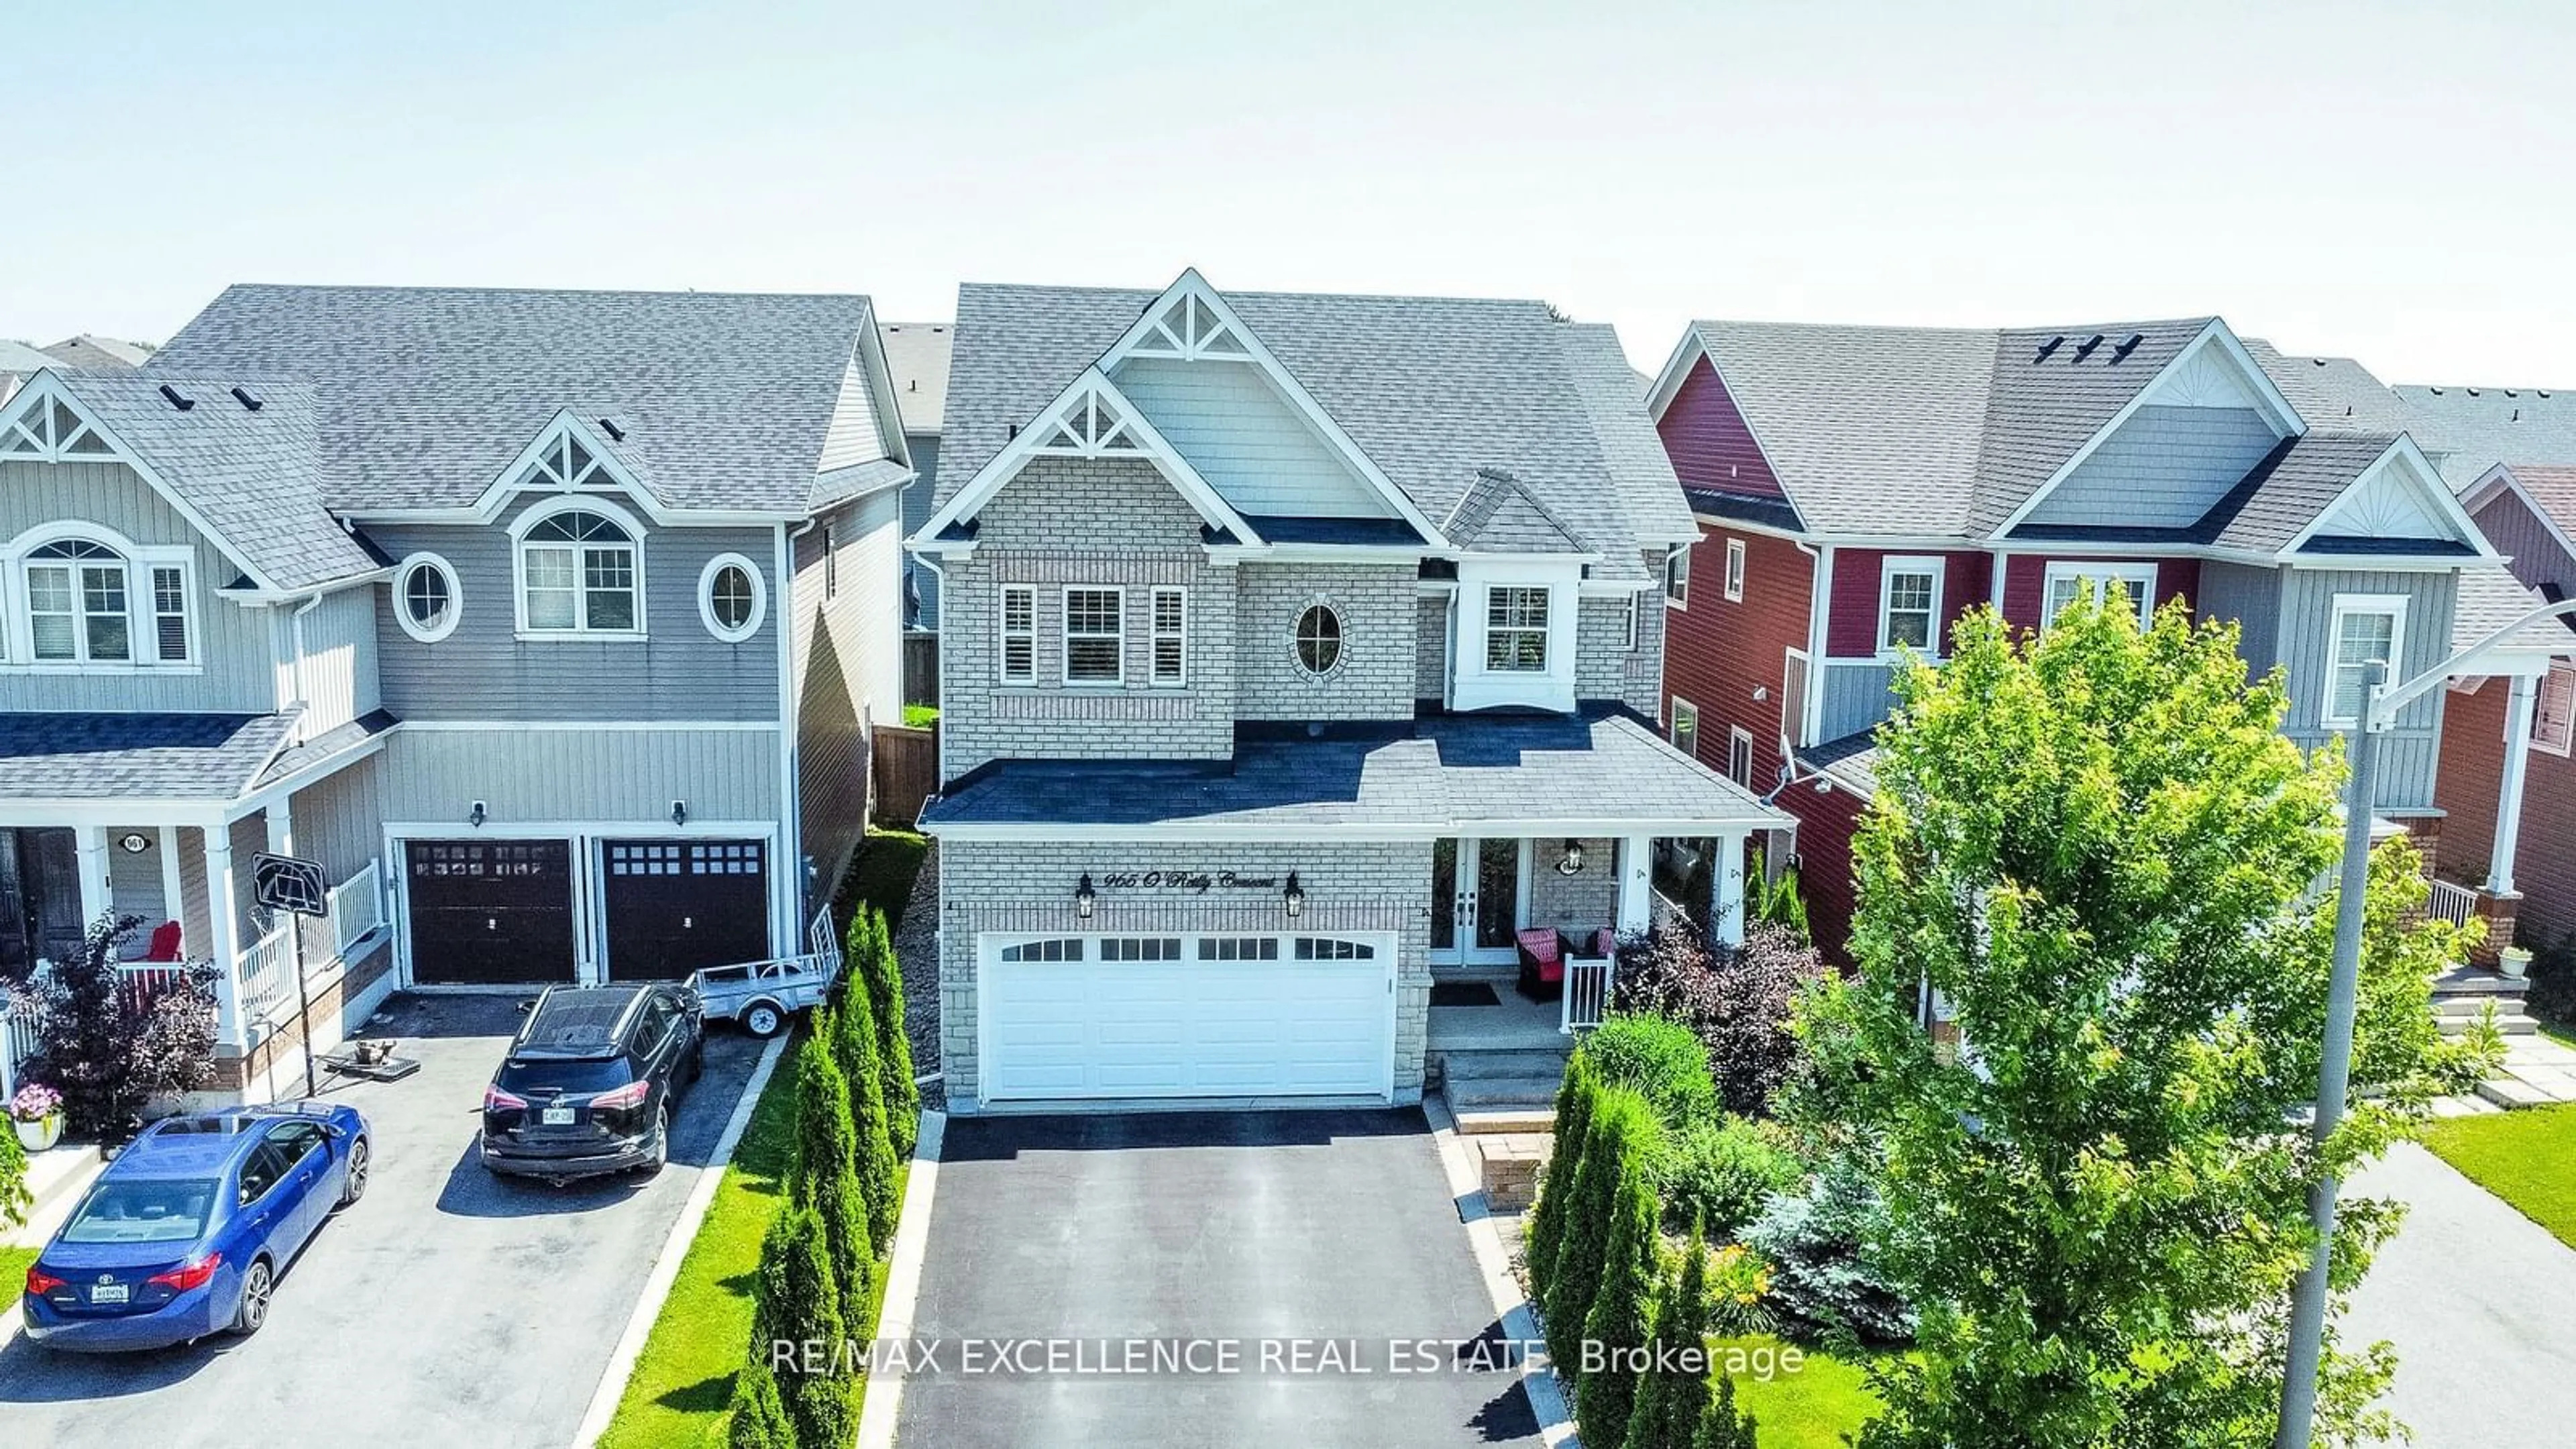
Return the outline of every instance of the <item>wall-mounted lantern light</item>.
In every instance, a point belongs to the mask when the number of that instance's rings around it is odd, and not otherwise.
[[[1301,916],[1305,905],[1306,897],[1296,872],[1292,871],[1288,877],[1283,896],[1283,902],[1286,915],[1293,919]]]
[[[1087,920],[1093,917],[1096,901],[1096,893],[1090,876],[1086,873],[1081,876],[1074,894],[1074,904],[1078,918]]]
[[[470,826],[479,827],[487,820],[487,812],[485,802],[477,800],[472,803],[467,819]]]
[[[671,819],[674,827],[684,827],[687,820],[687,808],[684,800],[673,800],[671,811]]]
[[[1568,839],[1564,843],[1562,856],[1557,865],[1559,873],[1568,876],[1579,874],[1585,866],[1583,847],[1578,840]]]

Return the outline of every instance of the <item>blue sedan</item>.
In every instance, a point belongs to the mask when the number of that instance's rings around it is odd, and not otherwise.
[[[164,1347],[221,1332],[252,1334],[264,1321],[277,1277],[330,1214],[364,1194],[369,1168],[369,1132],[364,1116],[346,1105],[304,1102],[180,1116],[153,1125],[114,1160],[28,1271],[22,1305],[28,1338],[57,1350],[110,1351]]]

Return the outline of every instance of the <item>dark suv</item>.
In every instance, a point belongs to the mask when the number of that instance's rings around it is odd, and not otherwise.
[[[656,1170],[666,1161],[673,1102],[702,1072],[704,1040],[700,1008],[693,992],[674,983],[550,988],[535,1001],[484,1097],[480,1155],[489,1171],[555,1181],[639,1167]]]

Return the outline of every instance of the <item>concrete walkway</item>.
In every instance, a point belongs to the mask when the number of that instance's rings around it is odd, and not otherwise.
[[[2398,1236],[2384,1248],[2353,1300],[2342,1334],[2352,1347],[2386,1338],[2396,1346],[2401,1361],[2388,1405],[2413,1431],[2420,1446],[2476,1446],[2480,1449],[2548,1449],[2565,1444],[2576,1418],[2576,1334],[2567,1326],[2576,1297],[2576,1252],[2416,1144],[2401,1144],[2353,1185],[2356,1192],[2404,1200],[2411,1207]]]

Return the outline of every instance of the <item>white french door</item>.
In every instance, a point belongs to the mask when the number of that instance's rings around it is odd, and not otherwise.
[[[1435,965],[1504,965],[1516,961],[1514,934],[1527,923],[1528,843],[1525,839],[1467,839],[1435,840],[1433,857],[1430,961]]]

